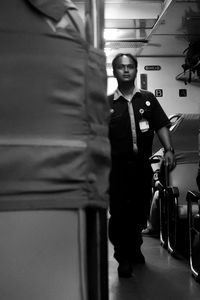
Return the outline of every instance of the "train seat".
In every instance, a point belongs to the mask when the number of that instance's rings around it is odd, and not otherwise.
[[[187,202],[188,226],[189,236],[189,252],[190,266],[191,272],[194,278],[199,282],[200,280],[200,192],[199,194],[200,188],[200,162],[199,160],[199,165],[196,180],[198,188],[198,192],[197,190],[191,191],[193,190],[188,190],[186,198]],[[199,156],[200,154],[200,128],[199,130]],[[197,211],[193,212],[193,206],[196,205],[197,207]]]
[[[188,220],[189,240],[189,256],[191,273],[198,282],[200,281],[200,193],[196,191],[193,191],[189,190],[186,197],[188,210]],[[197,206],[197,210],[194,212],[192,208],[193,205]]]
[[[188,249],[189,241],[187,226],[187,206],[186,197],[188,189],[196,190],[197,188],[196,182],[197,168],[197,163],[178,164],[178,161],[176,168],[169,173],[169,185],[167,189],[167,200],[168,238],[168,249],[170,253],[174,255],[183,254],[187,256],[189,252],[189,247]],[[197,210],[197,206],[193,205],[192,207],[194,214]]]
[[[189,240],[187,222],[187,207],[186,196],[188,190],[197,190],[196,178],[197,174],[199,157],[198,148],[198,137],[200,120],[199,118],[199,114],[189,114],[184,116],[172,137],[176,155],[176,160],[177,164],[174,170],[169,173],[167,195],[168,201],[167,205],[168,215],[168,249],[170,253],[175,255],[182,254],[188,258],[189,253]],[[192,209],[195,213],[197,209],[197,205],[192,205]]]
[[[180,248],[187,248],[188,242],[184,243],[184,240],[181,235],[185,238],[184,230],[186,230],[187,209],[186,196],[188,189],[196,189],[197,187],[196,182],[197,166],[199,158],[198,153],[198,132],[200,119],[199,118],[199,114],[183,114],[180,115],[176,124],[171,127],[171,133],[173,144],[175,149],[177,165],[175,169],[170,172],[168,170],[164,165],[164,158],[161,165],[159,177],[157,181],[157,186],[160,188],[154,189],[153,201],[159,204],[157,206],[160,212],[159,216],[160,220],[160,237],[161,245],[168,249],[172,255],[178,251],[178,243],[186,245]],[[157,157],[158,152],[153,155],[153,157]],[[192,209],[195,209],[194,205]]]

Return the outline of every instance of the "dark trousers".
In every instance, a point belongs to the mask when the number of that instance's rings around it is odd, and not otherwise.
[[[141,162],[138,158],[133,160],[119,160],[113,161],[110,176],[110,209],[109,232],[109,238],[114,247],[114,256],[117,261],[128,260],[132,260],[139,250],[142,243],[142,239],[141,230],[145,227],[150,208],[151,190],[152,171],[149,163]]]

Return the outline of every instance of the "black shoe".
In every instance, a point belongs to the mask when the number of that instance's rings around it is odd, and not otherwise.
[[[135,254],[132,260],[132,263],[135,264],[145,264],[145,258],[140,250],[138,250]]]
[[[127,261],[123,261],[125,262],[120,262],[118,268],[118,273],[119,277],[125,278],[129,278],[132,277],[133,268],[132,263],[131,263]]]

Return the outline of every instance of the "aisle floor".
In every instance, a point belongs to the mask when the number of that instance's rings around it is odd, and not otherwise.
[[[200,284],[196,282],[191,275],[188,262],[173,258],[165,249],[161,247],[158,239],[149,237],[144,237],[144,242],[142,247],[142,251],[146,259],[146,264],[141,266],[137,266],[134,268],[133,277],[128,279],[118,278],[117,269],[118,264],[113,257],[113,249],[111,244],[109,242],[109,300],[184,300],[200,300]]]

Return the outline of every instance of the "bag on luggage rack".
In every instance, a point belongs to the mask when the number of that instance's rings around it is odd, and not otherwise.
[[[189,70],[189,76],[188,83],[190,83],[192,79],[192,74],[196,73],[199,78],[200,76],[200,41],[194,41],[196,42],[191,42],[188,47],[188,48],[185,49],[183,53],[186,55],[185,58],[185,62],[182,66],[184,70],[184,72],[188,70]]]

